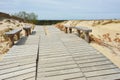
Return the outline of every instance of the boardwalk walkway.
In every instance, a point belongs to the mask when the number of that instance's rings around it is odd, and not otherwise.
[[[120,69],[116,66],[108,59],[98,51],[92,47],[90,45],[80,38],[73,34],[65,34],[64,32],[60,31],[56,28],[52,26],[40,27],[42,26],[37,26],[35,30],[37,32],[27,38],[28,39],[24,38],[25,43],[22,43],[20,40],[20,43],[19,43],[13,47],[11,49],[8,53],[0,63],[0,80],[35,80],[36,72],[37,72],[37,76],[37,80],[113,80],[120,79]],[[37,71],[36,70],[36,65],[37,53],[38,55],[39,53],[38,65]],[[38,54],[38,43],[40,43],[39,48],[39,52]],[[40,35],[40,40],[39,38]]]
[[[22,38],[17,44],[13,46],[10,50],[5,56],[1,62],[0,60],[0,80],[35,80],[36,68],[36,62],[38,47],[39,38],[39,34],[40,34],[38,30],[40,30],[36,27],[35,31],[32,32],[34,33],[27,38],[27,37]]]

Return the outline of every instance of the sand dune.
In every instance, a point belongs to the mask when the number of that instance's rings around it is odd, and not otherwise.
[[[64,30],[64,26],[63,28],[64,24],[65,24],[75,27],[75,26],[79,26],[88,27],[92,29],[92,33],[90,33],[91,42],[90,44],[105,55],[106,56],[119,67],[120,67],[120,20],[85,20],[87,21],[83,20],[73,21],[75,20],[71,21],[64,21],[66,22],[56,24],[56,26],[60,28],[62,30]]]

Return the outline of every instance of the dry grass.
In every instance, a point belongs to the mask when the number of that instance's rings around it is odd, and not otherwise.
[[[120,55],[120,54],[117,54],[119,53],[115,51],[117,50],[118,51],[120,52],[120,38],[116,37],[118,38],[114,38],[112,41],[112,38],[111,38],[109,33],[105,33],[107,34],[104,34],[98,38],[91,34],[90,36],[90,40],[95,43],[99,45],[103,46],[107,48],[109,48],[109,50],[111,50],[113,54],[114,54],[119,55]]]

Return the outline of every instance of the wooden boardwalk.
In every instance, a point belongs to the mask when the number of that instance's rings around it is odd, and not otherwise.
[[[40,33],[36,30],[40,30],[36,27],[35,31],[33,31],[32,36],[31,34],[28,38],[26,37],[21,38],[21,39],[17,44],[13,46],[10,50],[5,56],[1,62],[0,60],[0,80],[35,80],[36,68],[36,61],[38,48],[39,36]]]
[[[23,42],[21,38],[21,40],[17,45],[13,46],[6,56],[4,58],[0,63],[0,80],[35,80],[36,73],[37,71],[37,80],[113,80],[120,79],[120,69],[116,66],[108,59],[98,51],[91,46],[82,39],[73,34],[65,34],[64,32],[60,31],[56,28],[52,26],[47,26],[44,28],[40,26],[38,26],[35,28],[35,32],[27,38],[23,38]],[[39,54],[38,67],[36,72],[36,62],[38,51],[38,45],[40,42],[39,49]],[[39,38],[40,35],[40,40]]]

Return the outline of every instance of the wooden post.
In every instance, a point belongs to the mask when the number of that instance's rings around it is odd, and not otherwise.
[[[72,28],[69,27],[69,32],[72,33]]]
[[[11,43],[10,47],[12,47],[14,44],[14,35],[9,35],[9,40]]]
[[[90,42],[89,37],[89,32],[84,32],[85,40],[89,43]]]
[[[29,36],[31,33],[31,29],[29,28],[26,29],[28,34]]]
[[[65,27],[65,33],[68,33],[68,29],[69,28]]]
[[[30,29],[29,28],[27,29],[28,35],[30,35]]]
[[[31,27],[23,27],[23,28],[25,31],[25,36],[29,36],[31,33]]]
[[[89,43],[90,42],[89,37],[89,32],[93,32],[91,31],[93,30],[86,27],[76,27],[77,31],[80,37],[81,35],[81,30],[83,33],[85,41],[87,41]]]
[[[20,32],[19,32],[15,35],[17,35],[17,40],[21,39],[20,38]]]
[[[28,29],[24,29],[25,31],[25,36],[28,36],[29,34],[29,30]]]
[[[17,29],[13,30],[9,32],[4,33],[8,36],[10,42],[11,42],[10,46],[11,48],[14,44],[14,36],[16,35],[17,36],[17,40],[20,39],[20,35],[21,29]]]
[[[80,30],[77,30],[79,36],[80,38]]]
[[[31,28],[29,28],[29,34],[31,34]]]
[[[29,36],[29,29],[26,29],[27,33],[27,36]]]
[[[26,28],[25,31],[26,36],[28,36],[28,30]]]

